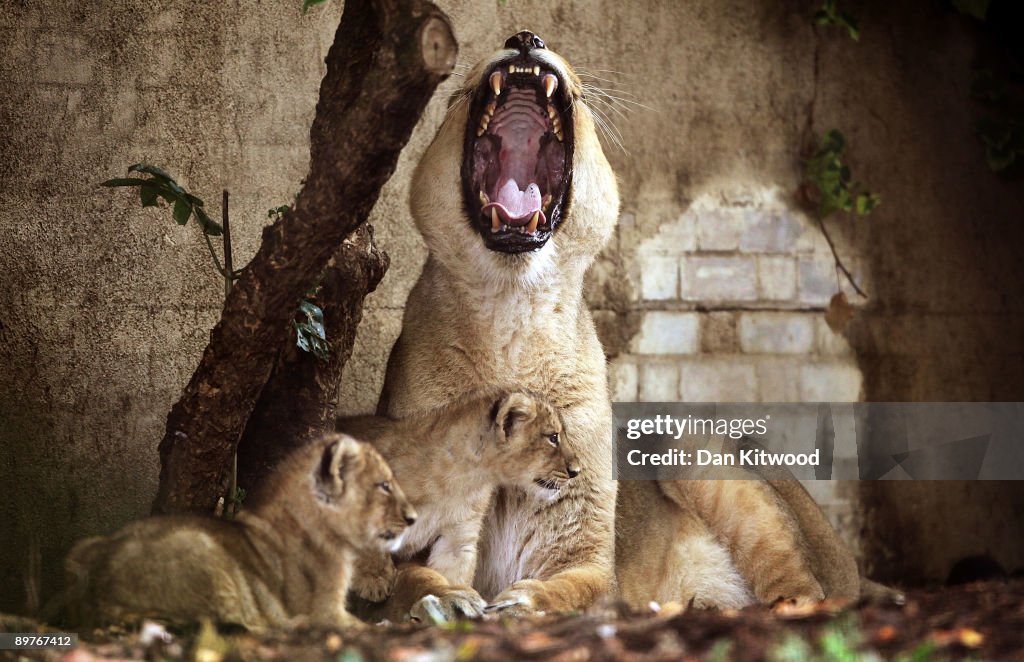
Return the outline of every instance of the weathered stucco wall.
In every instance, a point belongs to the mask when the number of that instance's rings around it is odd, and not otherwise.
[[[975,38],[964,20],[938,6],[874,9],[848,3],[865,27],[861,43],[810,25],[815,3],[700,0],[689,3],[509,2],[442,2],[457,29],[463,63],[475,62],[519,28],[530,27],[602,87],[621,89],[649,108],[611,114],[626,150],[608,149],[621,181],[624,214],[613,243],[592,274],[587,290],[612,362],[613,391],[620,399],[1024,399],[1024,281],[1019,253],[1024,205],[1019,189],[989,173],[974,135],[968,92]],[[243,264],[255,252],[268,208],[291,200],[308,166],[308,133],[325,54],[342,8],[336,1],[301,16],[299,0],[252,3],[136,2],[21,2],[6,4],[0,23],[10,37],[0,44],[0,275],[0,484],[5,492],[0,509],[0,610],[24,606],[23,572],[37,547],[43,563],[43,594],[53,588],[60,556],[77,537],[111,530],[148,510],[158,473],[156,449],[167,411],[191,373],[219,312],[222,291],[196,230],[173,225],[166,211],[140,210],[132,194],[98,189],[95,184],[139,161],[161,164],[215,208],[221,188],[231,189],[236,261]],[[954,553],[988,551],[1010,566],[1024,562],[1018,519],[999,513],[1013,492],[996,486],[951,491],[916,485],[912,497],[869,486],[869,518],[860,521],[850,486],[819,486],[817,493],[854,543],[866,525],[865,551],[890,575],[925,567],[914,579],[940,578]],[[370,298],[343,392],[343,409],[351,413],[373,409],[390,345],[399,332],[403,302],[425,254],[406,212],[409,171],[437,127],[456,77],[433,100],[373,214],[379,242],[392,256],[392,270]],[[822,325],[822,307],[837,285],[822,238],[794,203],[804,139],[834,126],[847,134],[854,173],[882,194],[884,205],[867,220],[830,222],[840,250],[872,297],[846,340]],[[934,525],[937,513],[954,512],[972,528],[964,539]],[[997,503],[975,518],[979,503]]]

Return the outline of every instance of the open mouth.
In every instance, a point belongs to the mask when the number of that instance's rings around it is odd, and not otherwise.
[[[466,131],[462,171],[463,191],[469,216],[489,249],[510,253],[539,250],[557,227],[566,209],[571,172],[573,143],[571,107],[564,83],[557,73],[529,55],[517,55],[494,66],[473,96]]]

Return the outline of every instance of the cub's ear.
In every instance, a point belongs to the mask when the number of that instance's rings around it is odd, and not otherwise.
[[[526,393],[516,392],[509,394],[498,400],[492,408],[492,421],[497,429],[499,440],[507,443],[516,426],[521,425],[534,419],[536,415],[536,401]]]
[[[351,478],[364,464],[361,444],[352,437],[342,434],[330,436],[323,452],[316,474],[316,482],[323,494],[330,498],[340,497],[344,492],[346,479]]]

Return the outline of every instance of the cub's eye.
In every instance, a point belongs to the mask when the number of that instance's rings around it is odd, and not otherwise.
[[[385,481],[377,484],[377,487],[386,494],[390,494],[392,492],[392,488],[390,482]]]
[[[558,433],[554,433],[547,436],[547,438],[550,444],[555,447],[558,447],[560,442],[559,435]]]

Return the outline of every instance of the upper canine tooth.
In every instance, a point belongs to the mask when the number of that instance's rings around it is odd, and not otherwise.
[[[502,90],[502,74],[498,71],[494,71],[491,75],[489,80],[491,88],[495,95],[495,96],[499,96]]]
[[[543,85],[545,92],[547,98],[550,98],[557,87],[558,82],[556,77],[551,74],[546,74],[542,80]]]

